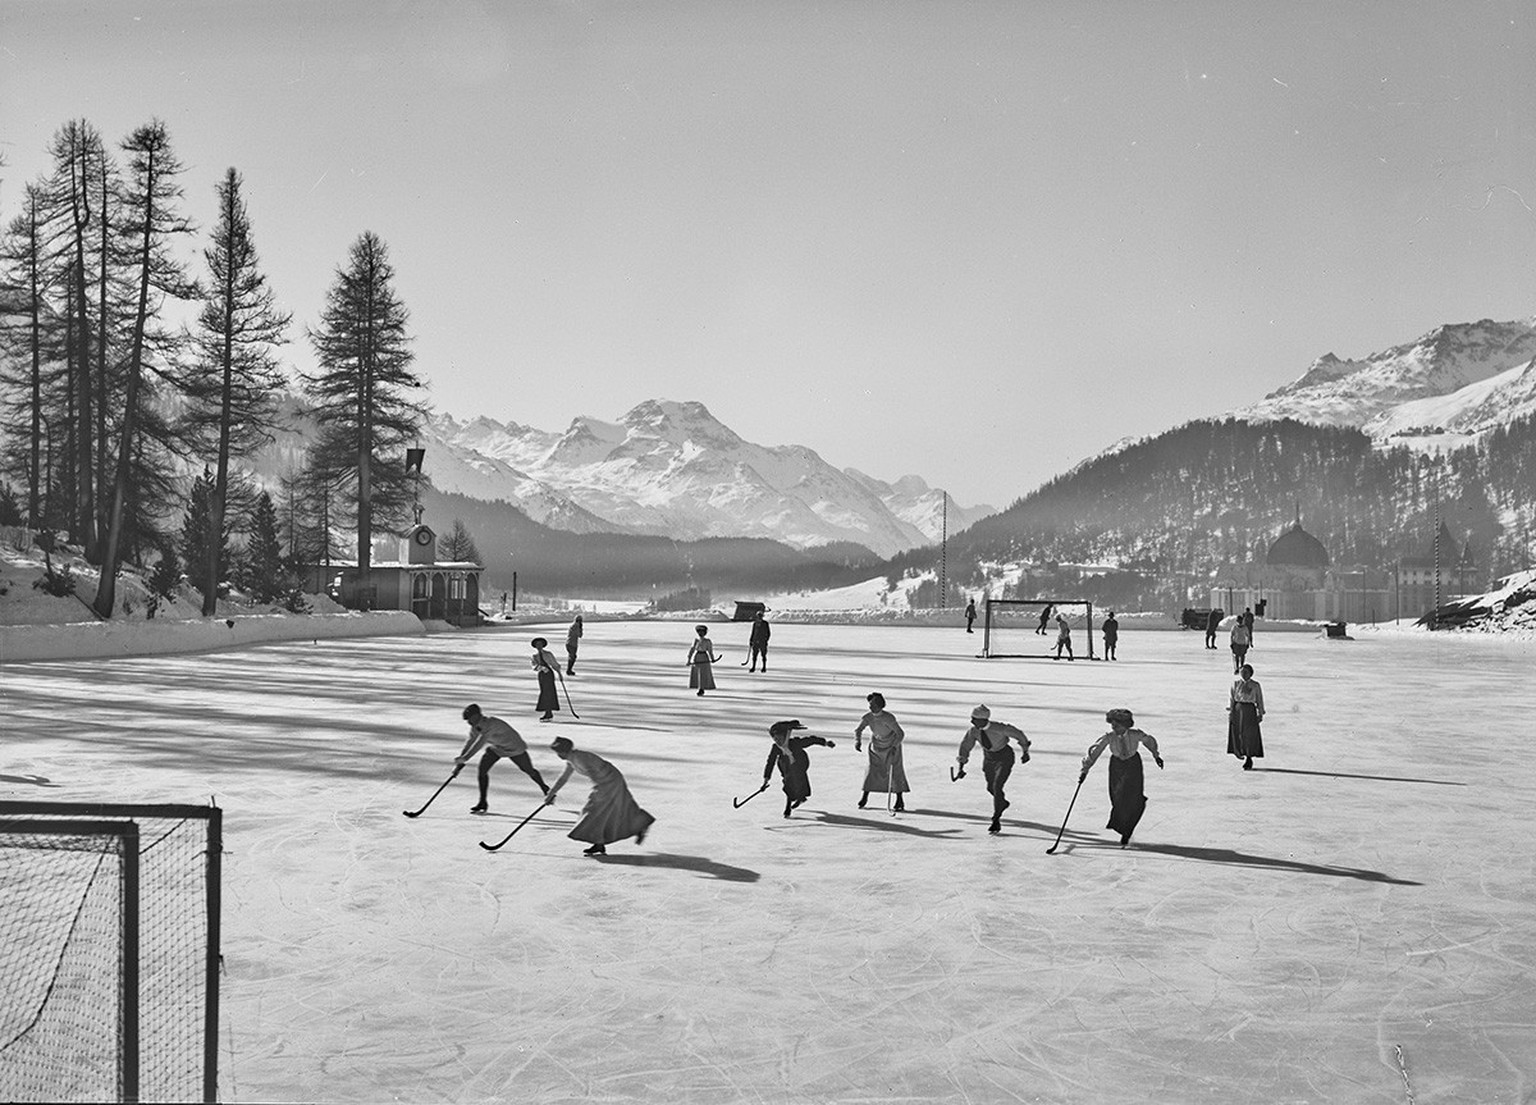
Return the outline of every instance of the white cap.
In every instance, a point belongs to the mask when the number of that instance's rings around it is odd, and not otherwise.
[[[971,717],[972,720],[988,721],[990,718],[990,709],[985,705],[978,705],[972,710]]]

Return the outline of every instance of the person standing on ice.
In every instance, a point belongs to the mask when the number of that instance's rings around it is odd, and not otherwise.
[[[755,672],[757,661],[761,660],[763,672],[768,670],[768,659],[767,655],[771,629],[762,610],[756,610],[753,615],[749,637],[749,672]]]
[[[836,742],[811,734],[803,737],[790,736],[793,731],[807,729],[799,720],[778,721],[768,729],[773,743],[764,766],[763,785],[766,790],[776,766],[780,772],[786,800],[783,817],[790,818],[792,810],[802,804],[812,793],[808,777],[809,758],[805,749],[812,744],[832,748]]]
[[[542,712],[539,721],[552,721],[553,712],[559,710],[560,706],[556,682],[559,663],[555,656],[548,650],[548,640],[543,637],[536,637],[530,642],[534,652],[530,665],[537,674],[539,689],[539,695],[535,709]]]
[[[1251,634],[1244,620],[1239,616],[1235,621],[1230,634],[1230,646],[1234,661],[1234,675],[1239,673],[1251,644]]]
[[[1057,626],[1057,636],[1054,659],[1059,660],[1063,649],[1065,647],[1069,661],[1074,660],[1070,626],[1065,616],[1058,613],[1055,618]]]
[[[488,809],[488,784],[490,768],[503,757],[509,759],[534,781],[543,793],[548,793],[549,788],[529,757],[526,743],[516,730],[500,718],[484,714],[478,704],[470,704],[462,711],[462,717],[470,726],[469,737],[454,763],[463,766],[477,751],[484,750],[478,768],[479,800],[470,812],[483,815]]]
[[[1134,727],[1134,715],[1127,709],[1112,709],[1105,714],[1112,730],[1100,737],[1088,750],[1083,759],[1079,779],[1079,786],[1085,780],[1090,769],[1107,747],[1111,752],[1108,783],[1111,811],[1107,827],[1120,833],[1122,849],[1127,845],[1145,809],[1147,800],[1144,793],[1144,772],[1138,746],[1145,744],[1160,770],[1164,767],[1155,738]]]
[[[579,643],[583,635],[583,615],[577,614],[569,628],[566,636],[565,647],[567,658],[565,674],[573,675],[579,647]]]
[[[1205,648],[1213,650],[1217,649],[1216,638],[1222,616],[1222,612],[1218,609],[1213,609],[1208,612],[1205,631]]]
[[[1103,642],[1106,660],[1117,660],[1116,652],[1118,636],[1119,623],[1112,609],[1102,625]]]
[[[966,621],[966,633],[973,633],[973,624],[977,616],[975,600],[971,598],[968,602],[965,608],[964,614]]]
[[[564,771],[546,793],[545,804],[552,805],[559,791],[575,772],[579,772],[592,782],[593,788],[582,811],[581,818],[567,837],[590,844],[582,854],[591,856],[606,855],[606,844],[633,837],[636,844],[641,844],[655,819],[635,802],[621,773],[610,763],[594,753],[577,749],[569,738],[556,738],[550,747],[566,764]]]
[[[870,708],[863,716],[854,731],[856,752],[862,751],[862,734],[867,727],[871,733],[867,772],[858,806],[865,809],[870,792],[884,792],[895,796],[894,810],[901,811],[905,809],[904,794],[910,790],[904,770],[902,751],[904,732],[894,715],[886,711],[886,701],[879,692],[865,696]]]
[[[1244,664],[1232,686],[1229,697],[1229,711],[1228,754],[1244,759],[1243,770],[1253,770],[1253,759],[1264,757],[1260,725],[1265,710],[1261,685],[1253,677],[1253,665]]]
[[[697,638],[690,647],[687,660],[690,670],[689,687],[696,690],[698,696],[703,696],[707,690],[716,690],[712,667],[717,658],[714,654],[712,643],[707,635],[707,625],[695,625]]]
[[[1055,607],[1048,603],[1042,610],[1040,616],[1038,625],[1035,631],[1037,635],[1047,635],[1047,629],[1050,623]]]
[[[1010,804],[1005,795],[1004,788],[1016,762],[1015,752],[1008,742],[1013,741],[1019,748],[1018,762],[1028,762],[1030,741],[1023,731],[1006,723],[992,720],[989,707],[979,704],[971,713],[971,724],[961,741],[957,757],[962,776],[972,748],[980,743],[983,754],[983,773],[987,790],[993,799],[993,812],[989,833],[1001,833],[1000,816]]]

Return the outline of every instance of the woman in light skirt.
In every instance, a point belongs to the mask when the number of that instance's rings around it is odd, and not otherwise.
[[[566,764],[564,771],[545,796],[545,805],[553,803],[557,793],[576,771],[591,779],[593,787],[577,824],[568,835],[571,839],[590,843],[583,855],[606,855],[606,844],[632,837],[640,845],[655,819],[635,802],[621,773],[610,763],[594,753],[576,749],[572,741],[562,737],[552,743],[551,748]]]
[[[882,695],[877,692],[866,696],[870,709],[864,714],[854,732],[856,752],[862,750],[862,736],[867,727],[870,731],[869,764],[858,807],[865,808],[869,794],[874,791],[895,794],[895,811],[905,810],[904,795],[910,789],[904,770],[902,747],[904,732],[896,718],[885,709],[886,703]]]

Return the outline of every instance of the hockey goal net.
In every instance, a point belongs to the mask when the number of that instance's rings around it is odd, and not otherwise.
[[[218,807],[0,802],[0,1009],[0,1101],[215,1101],[217,1053],[221,814]]]
[[[1034,599],[998,599],[989,597],[985,600],[983,648],[982,656],[988,658],[1056,658],[1060,627],[1056,616],[1066,618],[1072,652],[1063,646],[1059,655],[1082,655],[1096,660],[1093,637],[1093,605],[1086,600],[1042,598]]]

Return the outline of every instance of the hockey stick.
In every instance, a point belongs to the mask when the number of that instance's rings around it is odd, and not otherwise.
[[[958,771],[958,774],[954,768],[950,768],[950,776],[952,783],[958,781],[966,776],[966,772],[962,766]]]
[[[579,720],[580,716],[575,710],[570,698],[563,676],[558,667],[554,669],[560,682],[561,687],[565,694],[568,708],[573,717]]]
[[[753,798],[767,790],[770,784],[768,781],[765,781],[760,789],[751,793],[745,798],[738,799],[733,797],[733,808],[739,809]]]
[[[421,815],[432,803],[436,798],[462,770],[464,764],[457,764],[448,778],[439,787],[421,808],[415,811],[402,811],[403,815],[409,818],[415,818]]]
[[[1064,833],[1072,808],[1075,803],[1076,798],[1086,777],[1086,771],[1080,777],[1062,824],[1061,828],[1055,841],[1051,847],[1047,850],[1047,854],[1055,854]]]
[[[494,845],[481,841],[479,847],[490,852],[495,852],[507,843],[515,834],[535,817],[544,807],[546,803],[542,803],[508,833],[506,837]]]

